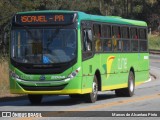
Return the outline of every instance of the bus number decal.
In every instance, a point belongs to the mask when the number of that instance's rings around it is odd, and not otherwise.
[[[118,58],[118,69],[127,69],[127,58]]]

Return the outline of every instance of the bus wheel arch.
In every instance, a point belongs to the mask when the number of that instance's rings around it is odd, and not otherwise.
[[[129,92],[130,93],[126,96],[130,97],[134,95],[135,85],[135,76],[133,71],[131,71],[129,72],[128,85],[128,89],[130,89]]]
[[[115,92],[117,96],[121,96],[132,97],[134,95],[135,85],[135,80],[134,69],[130,69],[127,82],[128,84],[127,88],[116,89]]]
[[[84,95],[86,103],[87,102],[92,103],[96,102],[98,94],[98,91],[101,90],[101,80],[100,71],[99,70],[95,70],[97,71],[95,72],[92,84],[92,92],[90,93],[88,93]]]
[[[90,93],[88,93],[84,95],[85,99],[85,101],[89,103],[93,103],[96,102],[98,93],[98,83],[96,75],[95,74],[93,79],[92,86],[92,92]]]
[[[99,70],[97,69],[95,73],[96,78],[97,76],[98,87],[98,91],[101,91],[102,90],[101,79],[101,75]]]
[[[135,72],[133,67],[131,67],[130,70],[130,71],[134,72],[133,73],[135,79]]]

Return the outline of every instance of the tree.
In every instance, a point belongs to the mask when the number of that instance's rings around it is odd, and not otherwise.
[[[0,53],[4,47],[5,45],[5,49],[7,49],[8,43],[9,37],[9,33],[10,29],[9,28],[12,17],[15,13],[22,11],[41,10],[68,10],[83,11],[87,13],[93,14],[104,15],[121,16],[125,18],[128,18],[142,20],[147,22],[150,28],[151,26],[152,30],[157,30],[160,23],[160,14],[159,16],[160,10],[160,0],[82,0],[32,0],[0,0]]]

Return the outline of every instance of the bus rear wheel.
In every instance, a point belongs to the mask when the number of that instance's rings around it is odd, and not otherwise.
[[[28,94],[28,98],[31,104],[40,104],[42,100],[43,96],[41,95],[37,95],[33,94],[32,96],[32,94]]]
[[[98,83],[97,78],[95,75],[94,78],[92,85],[92,92],[87,94],[85,94],[85,97],[84,95],[86,102],[91,103],[92,103],[96,102],[98,94]]]
[[[123,96],[130,97],[134,95],[135,84],[135,80],[134,75],[132,71],[129,72],[128,81],[128,87],[126,88],[119,89],[115,90],[116,96]]]

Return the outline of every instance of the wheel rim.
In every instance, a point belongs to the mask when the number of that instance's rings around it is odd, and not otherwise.
[[[95,82],[93,82],[93,84],[92,88],[93,86],[92,91],[93,89],[92,93],[94,98],[97,96],[98,88],[97,83]]]
[[[130,77],[130,91],[133,92],[134,90],[134,86],[133,79],[134,78]]]

